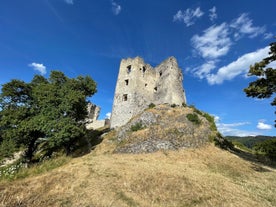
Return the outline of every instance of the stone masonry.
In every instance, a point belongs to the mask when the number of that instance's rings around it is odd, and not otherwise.
[[[98,119],[98,118],[100,114],[100,107],[94,104],[90,103],[88,103],[87,107],[88,115],[86,120],[86,128],[89,129],[97,129],[107,126],[111,125],[109,119],[99,120]]]
[[[161,104],[172,104],[181,105],[186,102],[186,98],[182,83],[183,79],[182,70],[178,67],[177,60],[173,57],[171,57],[161,63],[161,64],[154,68],[148,64],[146,64],[142,58],[138,57],[133,59],[129,58],[121,61],[114,97],[111,119],[111,128],[115,128],[125,124],[133,117],[148,107],[152,103],[156,105]]]

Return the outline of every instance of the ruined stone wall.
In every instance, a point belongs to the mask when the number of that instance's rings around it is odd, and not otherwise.
[[[101,108],[98,106],[94,104],[90,103],[88,103],[87,108],[88,115],[86,121],[85,119],[86,124],[86,128],[89,129],[96,129],[101,128],[106,126],[110,126],[110,122],[109,119],[102,120],[98,120],[98,116],[99,118]]]
[[[95,104],[89,103],[87,105],[88,118],[88,122],[92,122],[97,120],[99,116],[100,112],[100,107],[96,106]]]
[[[176,59],[173,57],[169,58],[155,68],[153,68],[148,64],[146,64],[142,58],[138,57],[132,59],[130,58],[121,60],[120,68],[115,91],[111,120],[111,128],[125,125],[131,118],[144,110],[150,103],[159,104],[166,103],[180,105],[186,102],[185,94],[183,89],[182,82],[183,78],[182,73],[178,66]]]

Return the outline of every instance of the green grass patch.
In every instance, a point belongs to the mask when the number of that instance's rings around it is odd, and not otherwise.
[[[217,127],[216,126],[214,117],[207,113],[203,113],[203,116],[207,119],[210,124],[210,127],[212,131],[217,131]]]
[[[20,179],[37,175],[47,172],[56,168],[62,166],[70,161],[73,158],[71,158],[67,156],[62,156],[58,157],[43,161],[40,163],[34,164],[28,167],[23,163],[19,161],[17,163],[7,166],[0,168],[0,180],[7,180],[11,181],[13,180]]]
[[[193,113],[193,114],[190,113],[186,115],[187,119],[193,123],[197,125],[200,125],[201,124],[201,120],[199,118],[197,114]]]
[[[133,131],[137,131],[143,129],[144,129],[144,127],[142,123],[141,122],[137,122],[137,123],[131,126],[130,130]]]

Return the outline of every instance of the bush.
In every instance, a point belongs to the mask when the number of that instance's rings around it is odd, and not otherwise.
[[[141,122],[137,122],[137,123],[131,126],[131,131],[136,131],[140,130],[144,128],[142,123]]]
[[[155,104],[154,103],[150,103],[149,106],[149,108],[154,108],[155,106]]]
[[[262,153],[269,158],[274,161],[276,161],[276,140],[265,140],[267,141],[260,142],[255,145],[254,144],[254,149],[258,152]]]
[[[175,104],[171,104],[171,107],[174,108],[178,105]]]
[[[216,134],[218,135],[214,138],[213,142],[214,141],[215,146],[222,148],[220,149],[230,150],[234,149],[234,146],[232,142],[227,140],[228,139],[226,139],[219,133]]]
[[[187,104],[183,102],[182,105],[183,107],[187,107]]]
[[[199,125],[200,123],[201,125],[201,120],[199,118],[197,114],[193,113],[194,114],[188,114],[186,115],[187,119],[195,124]]]
[[[217,128],[215,122],[214,117],[208,114],[209,113],[204,113],[203,116],[209,121],[211,130],[213,131],[217,131]]]

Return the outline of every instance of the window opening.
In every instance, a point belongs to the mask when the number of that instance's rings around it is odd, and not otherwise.
[[[155,87],[154,90],[154,92],[157,92],[157,87]]]
[[[146,82],[145,86],[146,88],[148,84]]]
[[[163,71],[159,72],[160,78],[162,76],[162,72]]]
[[[125,81],[126,87],[129,83],[129,80],[127,78]]]
[[[125,95],[124,93],[123,97],[123,101],[127,101],[127,97],[128,98],[126,93]]]
[[[146,69],[144,65],[143,68],[143,73],[145,73]]]
[[[131,65],[127,66],[127,73],[129,74],[131,71]]]

